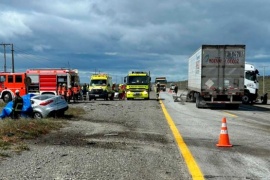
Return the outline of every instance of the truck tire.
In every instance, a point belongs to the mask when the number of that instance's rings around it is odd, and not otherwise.
[[[200,104],[202,100],[202,98],[198,93],[196,96],[195,102],[196,100],[196,107],[198,108],[202,108],[201,104]]]
[[[250,100],[249,96],[247,94],[243,96],[242,99],[242,103],[245,104],[249,104]]]
[[[3,101],[6,103],[10,102],[12,99],[12,97],[10,93],[9,92],[7,93],[3,96]]]

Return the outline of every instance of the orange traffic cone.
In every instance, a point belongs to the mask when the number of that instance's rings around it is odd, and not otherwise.
[[[218,144],[216,144],[216,146],[221,147],[232,147],[232,145],[230,144],[228,132],[227,127],[226,120],[225,116],[222,120],[222,124],[220,134],[220,136]]]

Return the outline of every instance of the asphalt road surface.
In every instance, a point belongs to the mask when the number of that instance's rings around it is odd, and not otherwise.
[[[195,103],[190,103],[182,101],[174,102],[172,94],[166,92],[161,94],[162,101],[174,122],[186,145],[187,145],[200,169],[205,179],[270,179],[270,110],[269,104],[266,105],[256,104],[252,106],[248,105],[241,105],[238,110],[232,110],[221,107],[215,108],[199,109],[195,107]],[[223,118],[225,118],[227,127],[229,140],[232,147],[217,147],[216,144],[218,144],[220,139],[221,127]],[[182,94],[181,90],[178,95]],[[192,164],[188,165],[192,167]]]

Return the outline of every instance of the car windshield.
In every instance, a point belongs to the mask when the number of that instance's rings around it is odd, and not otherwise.
[[[106,80],[91,80],[90,85],[90,86],[99,85],[97,86],[106,85],[107,81],[106,83]]]
[[[254,81],[257,80],[257,74],[253,71],[248,71],[245,73],[245,77],[246,79]]]
[[[155,83],[159,82],[161,84],[166,84],[168,82],[165,80],[156,80],[157,81]]]
[[[148,76],[129,76],[128,78],[128,82],[126,83],[131,84],[148,84]]]

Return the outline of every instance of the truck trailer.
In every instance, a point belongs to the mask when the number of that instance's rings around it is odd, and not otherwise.
[[[202,45],[188,60],[189,64],[188,73],[188,86],[187,101],[196,102],[196,108],[208,107],[212,107],[216,105],[220,106],[221,104],[227,107],[233,108],[237,109],[242,102],[242,98],[244,95],[244,84],[245,62],[245,45]]]

